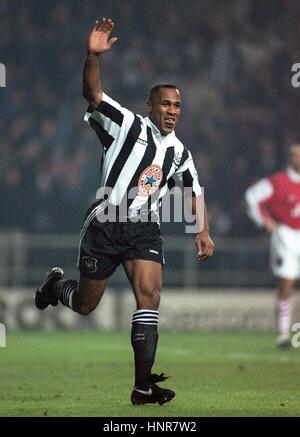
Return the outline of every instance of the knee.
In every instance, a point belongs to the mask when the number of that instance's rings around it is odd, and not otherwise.
[[[144,287],[140,294],[139,293],[138,306],[141,308],[156,309],[159,307],[160,301],[160,287],[156,286],[154,287]]]
[[[78,304],[80,305],[76,305],[76,312],[80,314],[81,315],[88,315],[94,310],[96,306],[95,305],[83,304]]]
[[[295,281],[294,280],[290,280],[282,279],[279,283],[279,290],[278,294],[280,299],[288,299],[292,293],[295,283]]]

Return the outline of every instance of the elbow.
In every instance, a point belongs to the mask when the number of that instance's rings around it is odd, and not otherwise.
[[[85,88],[86,87],[83,87],[82,91],[82,95],[88,102],[89,100],[89,94]]]
[[[102,93],[93,94],[89,93],[86,89],[83,89],[83,93],[82,94],[89,104],[93,109],[94,110],[98,107],[102,100]]]
[[[245,191],[244,196],[244,200],[245,204],[249,207],[253,204],[253,199],[254,201],[252,194],[252,193],[249,188]]]

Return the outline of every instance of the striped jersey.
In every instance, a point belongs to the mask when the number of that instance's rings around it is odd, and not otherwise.
[[[194,196],[202,195],[197,174],[190,151],[177,138],[174,131],[166,136],[162,135],[159,130],[148,117],[144,118],[123,107],[103,92],[101,102],[95,110],[88,109],[84,118],[95,131],[103,147],[103,152],[101,164],[101,182],[97,198],[106,199],[111,204],[119,207],[125,203],[127,217],[138,215],[143,208],[152,213],[158,214],[158,205],[167,190],[175,185],[176,180],[182,183],[183,187],[190,187]]]

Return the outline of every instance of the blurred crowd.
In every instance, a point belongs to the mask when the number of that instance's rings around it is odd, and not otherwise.
[[[183,102],[182,117],[177,129],[177,135],[192,152],[205,193],[213,236],[254,236],[256,231],[246,217],[243,198],[244,190],[254,181],[284,167],[287,147],[298,135],[299,91],[291,86],[291,65],[300,61],[300,2],[290,0],[179,0],[172,2],[157,0],[86,0],[2,0],[0,4],[1,62],[5,64],[7,73],[7,87],[1,88],[0,149],[1,208],[0,225],[1,230],[19,229],[31,232],[78,232],[86,208],[94,201],[99,182],[99,167],[101,152],[96,136],[82,120],[87,105],[82,96],[82,72],[88,32],[95,18],[112,17],[116,23],[115,34],[119,39],[112,51],[105,55],[101,66],[104,89],[111,96],[134,111],[143,114],[148,90],[153,83],[164,80],[174,82],[181,91]]]

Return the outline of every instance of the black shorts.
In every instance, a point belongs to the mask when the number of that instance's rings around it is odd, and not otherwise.
[[[78,263],[78,269],[87,277],[94,280],[98,280],[108,278],[123,261],[137,259],[149,260],[164,264],[164,259],[162,241],[159,224],[155,222],[111,222],[99,223],[95,217],[85,230],[82,236],[79,252]]]

